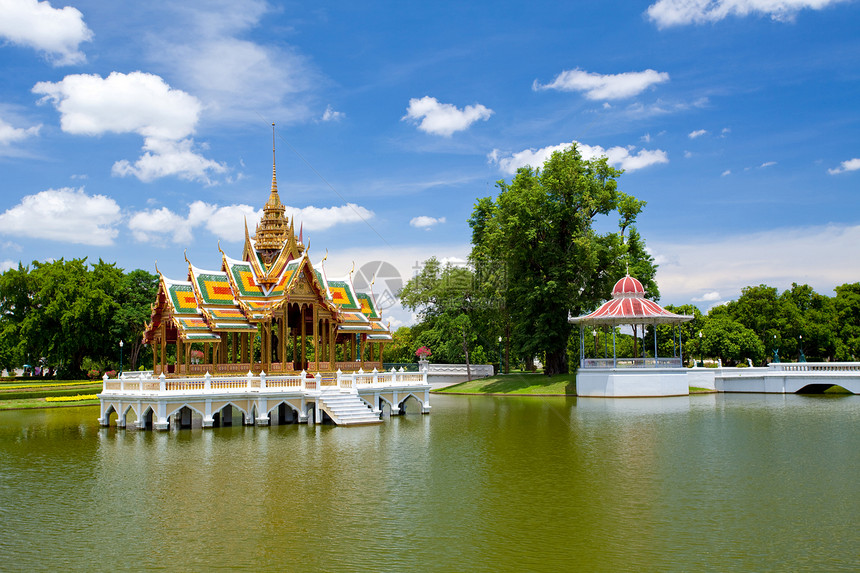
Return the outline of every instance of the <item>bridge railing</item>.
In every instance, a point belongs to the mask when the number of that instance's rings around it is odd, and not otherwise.
[[[656,358],[587,358],[582,361],[582,368],[587,369],[610,368],[682,368],[681,359],[676,357]]]
[[[347,390],[360,387],[381,386],[427,385],[427,372],[407,372],[393,369],[389,372],[380,372],[375,369],[371,372],[362,371],[347,373],[340,372],[323,375],[319,373],[312,375],[304,371],[299,374],[281,375],[254,374],[250,372],[243,376],[212,376],[207,372],[203,377],[183,378],[168,378],[163,374],[157,377],[144,377],[133,379],[109,379],[106,374],[103,378],[103,393],[162,394],[243,392],[294,392],[298,391]]]
[[[772,362],[767,366],[771,371],[794,372],[860,372],[860,362],[815,362],[783,363],[785,362],[776,363]]]

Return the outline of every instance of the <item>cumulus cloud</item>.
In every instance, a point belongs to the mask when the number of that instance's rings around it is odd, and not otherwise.
[[[647,8],[646,14],[660,28],[720,21],[729,16],[745,17],[752,14],[765,15],[777,21],[790,21],[803,9],[821,9],[846,0],[659,0]]]
[[[189,205],[187,214],[181,215],[165,207],[140,211],[129,217],[129,227],[136,241],[162,245],[169,239],[178,244],[189,243],[193,238],[193,231],[198,228],[205,228],[221,240],[232,242],[240,242],[244,240],[245,220],[252,235],[263,213],[261,209],[255,209],[249,205],[239,204],[220,206],[202,201],[195,201]]]
[[[852,159],[844,161],[836,168],[828,169],[828,173],[832,175],[837,174],[853,171],[860,170],[860,158],[852,158]]]
[[[731,174],[731,170],[728,170],[728,169],[724,171],[721,174],[722,177],[728,176]]]
[[[211,184],[209,173],[223,173],[227,171],[226,165],[204,157],[193,150],[193,139],[187,139],[179,141],[164,140],[156,138],[146,138],[144,144],[144,153],[133,165],[127,160],[116,161],[112,169],[112,174],[118,176],[125,176],[132,175],[144,182],[150,182],[156,179],[167,176],[176,176],[182,179],[202,181]]]
[[[99,246],[111,245],[118,233],[116,226],[121,218],[120,207],[114,200],[103,195],[87,195],[83,189],[63,188],[48,190],[24,197],[20,203],[0,215],[0,233],[14,236],[59,241],[70,243]]]
[[[67,133],[83,135],[100,135],[104,133],[137,133],[145,137],[156,137],[162,139],[180,139],[193,133],[202,106],[196,98],[180,90],[172,89],[160,76],[142,72],[123,73],[113,72],[106,78],[93,74],[70,75],[58,82],[38,82],[33,89],[34,93],[43,95],[42,101],[51,101],[61,115],[61,128]]]
[[[693,301],[698,302],[711,302],[720,301],[721,297],[718,291],[712,291],[705,293],[701,296],[692,298]]]
[[[418,123],[418,129],[431,134],[449,137],[455,132],[465,130],[477,121],[482,120],[486,121],[493,114],[492,110],[480,104],[471,105],[461,109],[451,104],[441,103],[433,97],[427,96],[421,98],[411,98],[409,104],[406,115],[400,119]]]
[[[536,80],[533,84],[534,91],[552,89],[562,91],[572,91],[583,92],[588,99],[597,100],[605,100],[626,99],[637,95],[653,85],[669,81],[669,74],[649,69],[639,72],[629,72],[603,75],[596,73],[590,73],[578,68],[561,72],[551,83],[543,85]]]
[[[0,147],[9,145],[16,142],[20,141],[38,134],[42,126],[41,124],[27,128],[15,128],[0,117]]]
[[[15,261],[9,260],[0,261],[0,273],[4,273],[8,270],[17,268],[19,263]]]
[[[516,173],[517,169],[529,165],[536,168],[542,167],[546,160],[556,151],[562,151],[576,144],[583,158],[588,160],[600,157],[606,156],[610,164],[621,168],[627,171],[633,171],[657,164],[668,163],[668,157],[666,152],[662,150],[650,150],[642,149],[634,153],[636,148],[632,146],[624,147],[617,146],[606,149],[600,146],[592,146],[573,141],[569,143],[564,143],[539,149],[529,149],[503,156],[499,150],[495,149],[488,156],[489,162],[497,164],[502,172],[509,175]]]
[[[411,219],[410,221],[410,225],[417,228],[421,228],[430,229],[433,225],[441,224],[447,222],[445,217],[436,218],[428,216],[419,216]]]
[[[159,76],[141,72],[125,74],[113,72],[106,78],[96,75],[70,75],[58,82],[38,82],[33,89],[34,93],[43,95],[42,101],[52,103],[61,115],[61,129],[70,134],[96,136],[106,133],[135,133],[144,137],[143,155],[133,164],[126,160],[120,160],[113,166],[113,174],[119,176],[133,175],[146,182],[165,176],[177,176],[184,179],[209,182],[209,173],[224,173],[227,167],[195,152],[193,142],[188,136],[193,134],[202,109],[201,101],[186,92],[172,88]]]
[[[91,40],[94,35],[84,22],[82,12],[70,6],[55,10],[48,1],[26,0],[0,0],[0,37],[14,44],[31,48],[43,53],[52,64],[56,66],[79,64],[86,61],[86,57],[80,50],[80,44]]]
[[[699,129],[701,130],[696,130],[689,133],[688,136],[691,139],[695,139],[704,135],[708,133],[706,129]]]
[[[195,229],[204,228],[221,240],[229,242],[240,242],[244,240],[244,231],[246,221],[250,234],[254,234],[257,225],[263,215],[263,211],[246,204],[235,204],[227,206],[221,206],[200,201],[195,201],[189,205],[187,214],[181,215],[165,207],[142,210],[132,215],[129,220],[129,227],[136,241],[163,245],[169,240],[175,243],[183,244],[191,242]],[[324,230],[337,225],[357,222],[370,219],[374,216],[373,212],[359,205],[349,203],[345,205],[325,208],[313,207],[298,208],[285,206],[287,219],[294,217],[297,226],[302,225],[307,231]]]
[[[338,121],[345,117],[345,113],[334,110],[331,105],[328,105],[321,119],[325,122],[332,121]]]

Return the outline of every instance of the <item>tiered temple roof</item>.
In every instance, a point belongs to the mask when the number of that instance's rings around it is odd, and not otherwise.
[[[186,258],[188,273],[185,281],[171,279],[159,274],[160,280],[157,298],[144,334],[144,342],[154,345],[167,343],[188,346],[196,342],[227,344],[228,337],[235,334],[260,334],[272,345],[285,343],[277,338],[289,338],[289,333],[306,335],[305,324],[314,321],[307,333],[331,359],[322,361],[317,353],[316,363],[333,363],[335,354],[332,346],[337,342],[351,344],[354,360],[356,336],[360,342],[383,342],[392,339],[389,330],[384,324],[372,293],[355,291],[350,274],[335,280],[327,280],[323,260],[312,264],[302,240],[302,231],[296,236],[294,223],[285,217],[285,208],[279,197],[274,162],[270,196],[263,209],[264,214],[252,238],[245,226],[245,242],[241,259],[233,259],[221,251],[221,269],[205,270],[194,265]]]

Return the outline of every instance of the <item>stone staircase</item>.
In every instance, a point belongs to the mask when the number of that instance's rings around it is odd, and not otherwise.
[[[380,424],[382,421],[379,415],[373,413],[370,407],[355,394],[350,393],[332,392],[322,393],[320,398],[321,408],[331,417],[335,424],[340,425]]]

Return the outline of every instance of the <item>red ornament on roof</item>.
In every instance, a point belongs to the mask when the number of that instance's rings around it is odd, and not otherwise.
[[[612,291],[612,297],[614,298],[634,296],[644,297],[644,288],[641,282],[627,274],[627,275],[618,281],[615,285]]]
[[[570,319],[570,322],[596,325],[603,324],[629,324],[642,323],[653,324],[678,323],[693,320],[692,316],[674,314],[664,309],[657,303],[645,298],[645,291],[641,282],[628,274],[616,283],[612,291],[612,299],[604,303],[595,311],[586,315]]]

